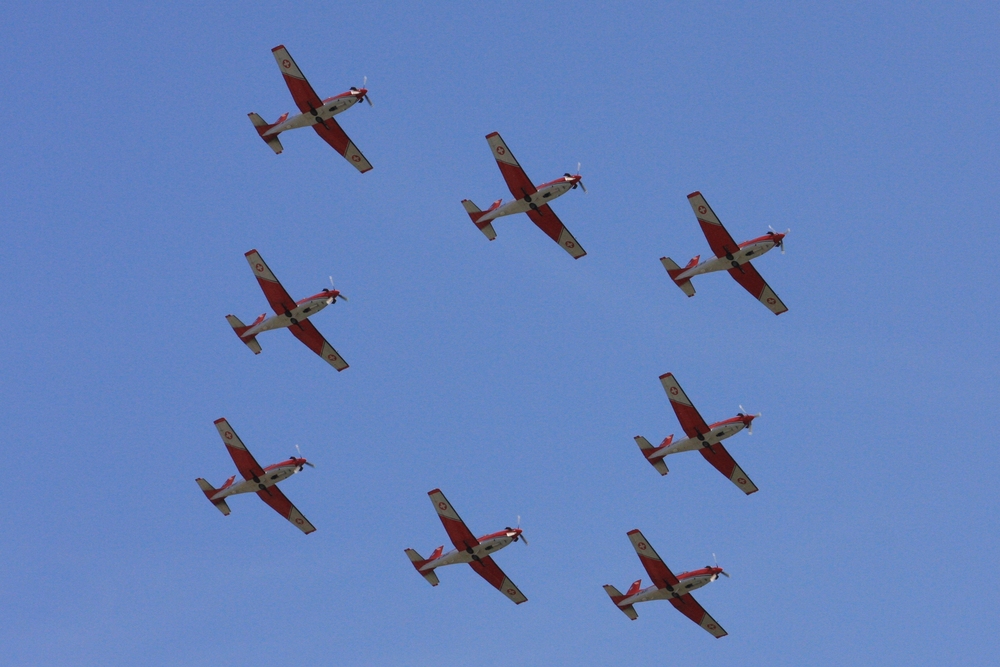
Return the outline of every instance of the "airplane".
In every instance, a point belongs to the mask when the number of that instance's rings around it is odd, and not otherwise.
[[[718,566],[708,566],[675,576],[665,564],[639,530],[629,531],[628,535],[643,565],[653,582],[652,586],[642,589],[640,580],[634,581],[624,596],[612,585],[604,585],[605,590],[619,609],[632,620],[638,619],[633,605],[640,602],[667,599],[679,611],[715,637],[720,638],[728,634],[701,606],[689,593],[712,582],[722,575],[731,576]]]
[[[319,293],[296,302],[288,294],[264,262],[256,249],[244,254],[276,316],[267,317],[267,313],[261,314],[249,327],[231,313],[225,317],[239,338],[257,355],[262,351],[255,337],[263,331],[287,327],[295,337],[339,371],[350,367],[307,319],[339,299],[348,300],[338,290],[325,288]]]
[[[312,126],[316,133],[362,173],[372,170],[372,166],[357,148],[333,117],[364,99],[372,106],[367,88],[352,88],[347,92],[322,100],[317,95],[283,45],[271,49],[293,98],[301,113],[289,118],[287,111],[273,124],[268,123],[256,113],[247,114],[261,138],[279,155],[284,150],[277,136],[282,132],[302,127]]]
[[[245,480],[234,484],[235,476],[230,477],[218,490],[202,478],[195,479],[207,498],[227,517],[231,512],[225,499],[233,495],[254,492],[268,505],[307,535],[317,529],[306,519],[278,488],[276,484],[303,470],[304,466],[315,467],[300,455],[262,469],[224,417],[214,422],[217,429],[238,470],[243,476]]]
[[[723,226],[699,191],[688,194],[688,199],[712,250],[717,256],[699,264],[700,255],[696,256],[683,268],[667,257],[662,257],[660,261],[671,278],[689,298],[695,295],[695,290],[689,279],[696,275],[725,270],[742,286],[776,315],[786,312],[787,308],[749,262],[775,247],[779,247],[784,255],[784,238],[788,232],[778,233],[772,230],[766,235],[737,244]]]
[[[508,527],[501,531],[476,538],[467,527],[439,489],[433,489],[428,494],[455,548],[442,556],[443,545],[438,547],[427,560],[413,549],[404,549],[414,567],[432,586],[438,586],[439,580],[434,570],[439,567],[461,563],[468,563],[472,569],[516,604],[520,604],[528,600],[494,562],[490,555],[512,543],[520,540],[527,545],[521,529]]]
[[[535,187],[498,133],[494,131],[486,137],[502,174],[515,199],[505,204],[499,198],[484,213],[470,200],[463,200],[462,204],[474,223],[491,242],[496,237],[491,221],[499,217],[524,212],[541,230],[562,247],[576,260],[587,254],[547,204],[579,185],[586,192],[579,174],[573,175],[566,173],[563,177]]]
[[[662,475],[666,475],[669,471],[663,459],[668,455],[687,451],[698,450],[706,460],[748,495],[759,490],[722,445],[721,441],[734,435],[745,428],[752,434],[752,421],[761,414],[752,415],[741,412],[735,417],[709,425],[703,419],[670,372],[659,378],[678,419],[687,437],[674,443],[672,434],[663,440],[659,446],[653,447],[644,436],[635,436],[635,440],[646,459]]]

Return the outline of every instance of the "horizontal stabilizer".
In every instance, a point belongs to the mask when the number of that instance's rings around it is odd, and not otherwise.
[[[694,296],[695,290],[689,278],[681,281],[676,280],[676,276],[686,270],[677,265],[671,258],[663,257],[660,261],[672,279],[682,290],[688,297]],[[699,259],[695,257],[695,262]]]
[[[642,436],[635,436],[635,441],[646,458],[653,467],[662,475],[667,475],[669,471],[662,457],[650,458],[653,453],[670,444],[669,440],[659,447],[654,447],[649,443],[647,439]]]
[[[632,620],[637,620],[637,614],[632,605],[621,606],[617,603],[626,597],[619,592],[614,586],[609,585],[605,585],[604,588],[612,600],[621,611]]]
[[[279,118],[277,122],[273,124],[268,124],[262,117],[255,113],[249,113],[248,116],[261,137],[276,154],[282,154],[283,148],[277,136],[277,133],[265,136],[266,132],[287,119],[288,113]]]
[[[499,205],[501,200],[496,201],[487,212],[482,211],[470,200],[463,200],[462,204],[472,220],[490,241],[495,240],[496,234],[492,226],[491,221],[487,221],[483,224],[479,224],[479,219],[488,212],[496,209]]]
[[[418,552],[412,549],[405,549],[405,552],[417,570],[432,586],[436,586],[439,584],[439,580],[434,570],[422,571],[419,569],[430,560],[426,559],[423,559]],[[440,548],[439,550],[434,553],[440,553]]]
[[[252,327],[245,326],[235,315],[227,315],[226,319],[240,339],[243,342],[249,347],[254,354],[260,354],[261,348],[255,336],[248,339],[242,338],[242,333]],[[263,315],[251,326],[255,326],[262,321],[265,315]]]
[[[201,489],[209,500],[218,508],[223,515],[228,516],[230,513],[230,509],[224,500],[212,500],[212,497],[219,491],[212,486],[212,485],[202,478],[197,478],[196,481]],[[230,478],[222,488],[228,487],[232,482],[234,478]]]

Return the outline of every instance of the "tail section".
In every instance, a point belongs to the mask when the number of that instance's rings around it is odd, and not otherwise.
[[[487,211],[482,211],[470,200],[463,200],[462,204],[472,220],[490,241],[495,240],[496,234],[489,219],[484,223],[479,222],[482,217],[500,207],[502,199],[494,202]]]
[[[700,255],[693,257],[686,267],[681,268],[670,258],[664,257],[660,260],[669,275],[688,297],[694,296],[695,290],[688,277],[678,281],[677,276],[686,271],[697,266]]]
[[[213,500],[213,496],[219,492],[226,489],[233,483],[235,476],[229,478],[226,482],[220,489],[216,489],[209,483],[205,479],[201,478],[195,480],[208,499],[227,517],[230,513],[230,509],[224,500]]]
[[[669,471],[662,457],[651,458],[656,452],[661,451],[672,443],[673,434],[663,441],[659,447],[653,447],[645,437],[641,436],[635,436],[635,440],[643,454],[652,466],[662,475],[667,475]]]
[[[243,338],[243,333],[264,320],[266,314],[262,314],[254,323],[249,326],[244,325],[238,318],[230,314],[225,317],[241,341],[245,343],[255,355],[261,353],[261,347],[254,336],[246,339]]]
[[[421,571],[420,568],[427,563],[439,557],[444,547],[438,547],[430,559],[423,559],[414,549],[405,549],[405,552],[418,572],[433,586],[439,585],[439,580],[436,574],[433,570]]]
[[[604,589],[617,607],[632,620],[637,620],[637,614],[632,605],[620,606],[619,602],[627,597],[626,595],[622,595],[614,586],[608,585],[604,585]]]
[[[265,136],[266,132],[276,126],[284,122],[289,117],[287,112],[273,124],[269,124],[264,121],[262,117],[255,113],[249,113],[248,116],[262,139],[271,147],[275,154],[279,154],[283,152],[283,148],[276,134]]]

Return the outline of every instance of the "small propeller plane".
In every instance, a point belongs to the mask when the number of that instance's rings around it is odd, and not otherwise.
[[[238,470],[243,476],[245,480],[234,484],[235,476],[230,477],[220,488],[216,489],[203,478],[197,478],[197,483],[208,499],[226,516],[231,513],[225,499],[233,495],[254,492],[268,505],[306,534],[314,532],[315,528],[287,498],[278,488],[276,484],[303,470],[304,466],[315,467],[300,455],[262,469],[224,417],[215,421],[215,425],[224,443]]]
[[[290,118],[287,112],[270,125],[255,113],[247,114],[258,133],[277,155],[284,150],[277,136],[282,132],[302,127],[312,126],[318,135],[362,173],[372,170],[372,166],[357,148],[333,117],[364,99],[371,106],[367,88],[352,88],[348,91],[321,101],[284,46],[278,45],[271,50],[293,98],[301,113]]]
[[[663,476],[669,472],[664,460],[666,456],[684,451],[698,450],[708,462],[748,495],[758,490],[720,442],[746,428],[752,433],[752,421],[760,415],[745,414],[742,410],[735,417],[709,425],[703,419],[670,372],[659,377],[673,409],[687,437],[674,443],[672,434],[663,440],[659,446],[653,447],[645,437],[639,435],[634,438],[643,454],[652,466]]]
[[[566,173],[563,177],[535,187],[496,131],[486,136],[502,175],[515,199],[505,204],[499,198],[484,213],[471,200],[463,200],[462,204],[472,220],[490,241],[497,238],[491,221],[502,216],[524,213],[547,235],[561,246],[576,260],[587,254],[547,204],[554,199],[579,186],[586,192],[579,174],[573,175]]]
[[[331,277],[331,288],[324,288],[322,292],[296,302],[288,294],[255,249],[244,254],[257,279],[259,284],[276,315],[268,318],[266,313],[260,315],[249,327],[232,314],[225,317],[239,338],[257,355],[262,351],[255,337],[263,331],[287,327],[297,339],[339,371],[346,369],[348,365],[308,319],[327,306],[335,303],[338,298],[347,301],[346,297],[333,287]]]
[[[512,543],[520,540],[527,544],[520,528],[507,527],[502,531],[476,538],[438,488],[428,494],[448,535],[455,546],[454,550],[442,555],[444,546],[438,546],[428,559],[424,559],[414,549],[404,549],[416,570],[433,586],[438,586],[439,580],[434,570],[439,567],[467,562],[475,572],[518,605],[528,600],[496,564],[490,555]]]
[[[661,559],[639,530],[629,531],[628,535],[641,562],[653,582],[652,586],[641,590],[641,579],[634,582],[623,596],[614,586],[605,584],[604,588],[616,606],[632,620],[638,619],[633,604],[653,600],[668,599],[675,608],[715,637],[720,638],[728,634],[701,606],[689,593],[716,580],[721,575],[730,576],[718,566],[709,566],[675,576]]]
[[[696,256],[683,268],[667,257],[661,258],[661,262],[671,278],[689,298],[695,295],[695,290],[689,279],[696,275],[725,270],[742,286],[776,315],[786,312],[787,308],[749,262],[778,246],[784,254],[784,238],[787,233],[778,233],[772,230],[766,235],[738,244],[733,240],[699,191],[688,195],[689,201],[715,257],[699,264],[700,255]]]

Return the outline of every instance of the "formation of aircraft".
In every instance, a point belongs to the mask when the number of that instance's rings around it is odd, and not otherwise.
[[[672,434],[664,439],[659,446],[653,447],[645,437],[636,435],[635,440],[644,456],[662,476],[669,472],[664,460],[666,456],[681,452],[696,450],[714,467],[748,495],[758,490],[720,442],[746,428],[752,433],[752,422],[758,415],[751,415],[741,412],[735,417],[711,424],[706,423],[671,373],[666,373],[659,377],[672,407],[687,437],[674,443]]]
[[[632,620],[638,619],[633,605],[642,602],[667,599],[679,611],[715,637],[720,638],[728,634],[701,606],[690,593],[716,580],[721,575],[730,576],[716,565],[674,575],[639,530],[635,529],[627,534],[641,562],[652,581],[653,585],[646,588],[641,588],[641,579],[635,581],[623,596],[613,585],[605,585],[604,589],[617,607]]]
[[[579,174],[573,175],[567,173],[561,178],[536,186],[532,182],[497,132],[485,136],[499,168],[515,200],[503,204],[499,198],[485,211],[481,211],[473,202],[467,199],[462,201],[463,206],[476,226],[491,241],[497,237],[491,222],[496,218],[525,212],[532,222],[577,260],[587,254],[548,205],[553,200],[578,186],[586,192]]]
[[[685,267],[681,267],[668,257],[661,258],[661,262],[671,278],[689,298],[695,295],[695,290],[690,281],[693,276],[718,271],[727,270],[735,280],[776,315],[786,312],[787,308],[749,262],[777,246],[784,252],[784,238],[787,233],[777,233],[772,230],[766,235],[737,244],[716,216],[700,192],[688,194],[688,199],[711,249],[715,254],[715,258],[699,263],[700,255],[693,257]]]
[[[288,459],[264,468],[259,465],[224,417],[215,421],[215,425],[228,451],[244,480],[234,484],[235,475],[230,477],[220,488],[216,489],[203,478],[197,478],[196,482],[210,502],[226,516],[230,515],[230,509],[225,499],[234,495],[254,492],[269,506],[306,534],[314,532],[315,528],[276,486],[280,482],[303,470],[305,465],[314,466],[301,456],[293,456]]]
[[[326,99],[320,99],[283,45],[271,49],[285,81],[300,113],[290,118],[287,112],[270,125],[258,114],[251,112],[248,116],[261,138],[279,155],[283,150],[278,135],[282,132],[303,127],[313,127],[317,134],[362,173],[372,170],[372,166],[350,139],[333,117],[365,99],[371,106],[367,88],[352,88],[348,91]]]
[[[499,199],[483,212],[468,198],[461,203],[478,229],[491,241],[497,238],[492,221],[503,216],[524,213],[547,235],[577,260],[587,254],[552,210],[551,201],[578,187],[586,191],[578,172],[535,186],[497,132],[485,136],[514,200],[506,203]],[[698,191],[687,197],[715,257],[702,263],[697,255],[683,268],[665,256],[660,260],[671,278],[688,297],[695,293],[691,277],[726,269],[734,279],[777,315],[788,310],[749,262],[778,246],[784,254],[784,235],[774,231],[741,244],[735,242]],[[256,113],[248,114],[260,137],[279,155],[283,149],[277,135],[292,129],[309,126],[362,173],[373,168],[333,118],[364,99],[371,106],[366,85],[321,101],[283,45],[271,50],[300,113],[293,117],[286,113],[269,125]],[[686,437],[675,442],[672,434],[655,447],[642,435],[634,438],[646,460],[663,476],[669,472],[664,460],[670,454],[695,450],[747,495],[758,490],[720,442],[746,428],[750,433],[755,415],[744,414],[708,425],[670,372],[659,377]],[[248,326],[231,314],[226,317],[234,332],[256,355],[262,351],[256,336],[265,331],[287,327],[293,335],[340,372],[349,366],[308,319],[344,296],[332,286],[300,301],[293,301],[255,249],[244,254],[275,315],[262,314]],[[441,545],[426,559],[413,549],[404,549],[412,565],[433,587],[439,584],[437,568],[464,562],[517,605],[528,600],[491,558],[494,553],[517,541],[527,542],[519,525],[476,538],[438,488],[427,493],[454,547],[446,553]],[[664,599],[716,638],[727,634],[690,594],[726,574],[717,564],[675,576],[638,529],[627,533],[653,584],[645,589],[637,579],[623,595],[612,585],[603,586],[615,605],[632,620],[636,620],[635,603]],[[225,419],[214,422],[243,480],[235,484],[235,474],[217,489],[201,477],[196,480],[207,499],[227,517],[230,513],[227,497],[252,491],[305,534],[317,530],[280,491],[276,484],[313,465],[299,455],[264,468],[259,465]]]
[[[520,604],[528,600],[492,559],[491,555],[512,543],[520,540],[527,544],[520,528],[507,527],[503,530],[476,538],[438,488],[427,493],[445,529],[455,548],[443,555],[444,546],[438,546],[427,560],[413,549],[405,549],[406,553],[414,567],[433,587],[440,583],[434,569],[452,564],[467,563],[478,574],[516,604]]]
[[[281,328],[288,328],[294,336],[338,371],[342,371],[349,366],[308,319],[338,299],[348,300],[337,289],[324,288],[321,292],[296,302],[287,293],[256,250],[249,250],[245,256],[266,298],[276,314],[270,317],[264,312],[251,325],[246,325],[231,313],[225,317],[238,337],[257,355],[262,351],[256,336],[265,331]]]

